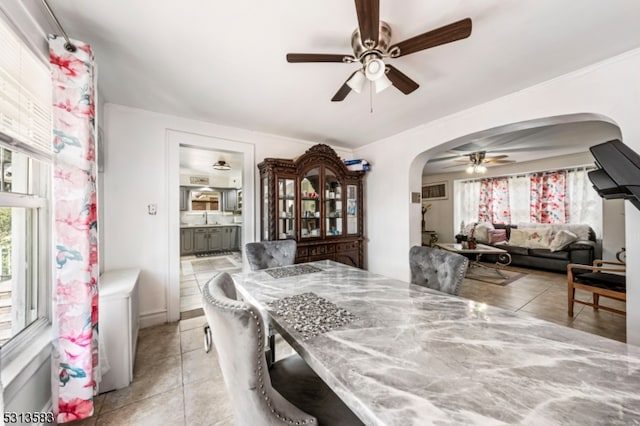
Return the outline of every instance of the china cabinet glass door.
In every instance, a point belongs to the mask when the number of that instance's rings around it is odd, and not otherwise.
[[[320,190],[320,175],[319,168],[315,168],[310,170],[306,173],[301,181],[300,189],[301,193],[301,238],[320,237]]]
[[[358,196],[357,185],[347,185],[346,201],[347,223],[347,234],[358,234],[358,218],[357,214],[359,206],[358,205]]]
[[[325,191],[324,195],[325,211],[325,235],[330,236],[337,236],[342,235],[343,231],[342,212],[342,186],[334,172],[327,168],[325,171]]]
[[[278,183],[278,239],[294,239],[296,235],[296,216],[294,186],[295,188],[295,180],[293,179],[279,178]]]

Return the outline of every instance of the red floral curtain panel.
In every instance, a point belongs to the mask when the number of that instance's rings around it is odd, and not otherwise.
[[[495,178],[491,179],[482,179],[480,185],[479,222],[489,222],[494,223],[507,224],[511,222],[511,218],[509,198],[509,186],[507,178]]]
[[[53,215],[54,219],[53,242],[56,270],[54,275],[53,298],[52,402],[58,424],[90,417],[93,413],[93,398],[96,384],[100,379],[98,347],[98,246],[96,202],[95,97],[95,72],[93,55],[89,45],[75,41],[76,51],[71,53],[65,49],[65,39],[50,35],[49,44],[53,92]]]
[[[530,222],[535,223],[567,223],[568,218],[567,197],[567,176],[566,171],[551,172],[534,174],[531,178],[530,193]]]

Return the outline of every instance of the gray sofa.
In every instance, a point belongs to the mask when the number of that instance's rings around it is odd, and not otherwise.
[[[588,238],[576,241],[570,244],[562,250],[553,252],[549,249],[520,247],[507,244],[490,244],[496,247],[504,249],[511,255],[511,265],[524,267],[541,269],[566,273],[568,264],[571,263],[588,265],[592,265],[595,256],[597,244],[595,232],[589,226]],[[517,225],[492,224],[495,229],[506,229],[507,240],[509,240],[512,229],[518,229]],[[497,255],[483,255],[482,260],[493,262],[498,261]]]

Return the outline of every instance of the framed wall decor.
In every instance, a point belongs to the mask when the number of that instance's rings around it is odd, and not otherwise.
[[[209,180],[208,176],[190,176],[190,183],[192,184],[205,185],[209,185]]]
[[[435,182],[427,184],[422,186],[422,200],[443,200],[448,198],[447,185],[447,181],[441,182]]]

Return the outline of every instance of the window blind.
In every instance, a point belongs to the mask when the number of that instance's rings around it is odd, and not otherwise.
[[[0,18],[0,132],[12,138],[17,142],[28,146],[35,150],[50,153],[51,129],[51,81],[49,69],[38,60],[35,56],[14,33],[4,20]]]

